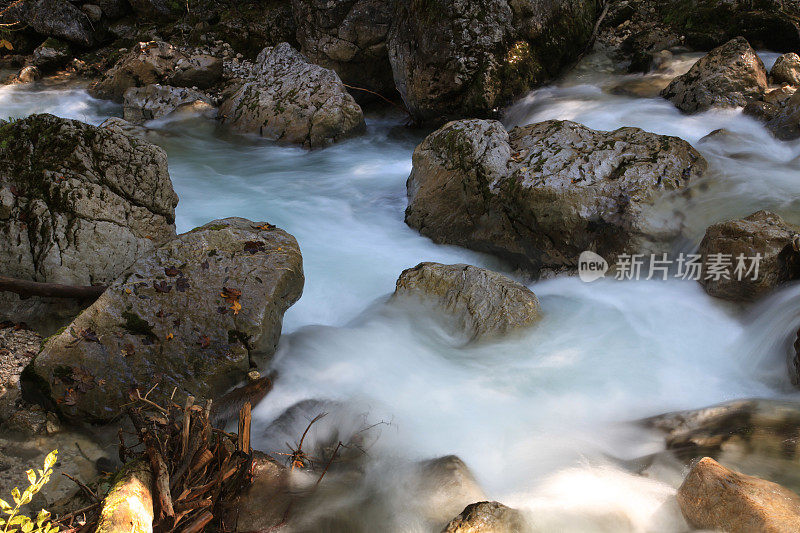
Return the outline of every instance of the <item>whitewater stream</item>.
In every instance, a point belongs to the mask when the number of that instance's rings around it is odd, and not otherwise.
[[[455,247],[435,245],[403,223],[412,152],[425,133],[404,128],[402,115],[369,116],[366,135],[313,152],[228,133],[214,123],[197,118],[150,124],[149,139],[167,150],[172,181],[180,199],[176,214],[179,233],[219,217],[238,216],[275,224],[296,236],[303,253],[306,282],[303,298],[287,312],[280,347],[270,367],[279,374],[274,391],[255,409],[254,446],[268,452],[285,452],[317,410],[330,413],[310,431],[309,441],[329,439],[331,431],[361,435],[366,452],[359,477],[331,476],[332,487],[339,483],[348,491],[329,490],[308,519],[339,513],[347,526],[316,525],[316,531],[429,531],[442,525],[422,511],[409,473],[414,462],[455,453],[469,466],[488,498],[525,510],[538,531],[686,531],[674,495],[683,473],[678,469],[640,477],[626,467],[630,460],[663,450],[663,439],[625,422],[674,410],[699,408],[732,399],[800,397],[790,386],[785,364],[790,339],[800,326],[800,286],[790,286],[746,309],[710,298],[695,281],[599,281],[589,284],[571,276],[528,283],[540,299],[545,318],[533,329],[500,341],[467,345],[428,313],[388,301],[400,272],[422,261],[466,262],[518,276],[493,258]],[[681,250],[695,247],[709,224],[767,209],[800,223],[800,142],[776,142],[761,125],[735,109],[685,116],[656,94],[672,77],[686,71],[698,56],[686,56],[649,75],[613,75],[603,57],[590,57],[561,83],[532,92],[506,111],[506,127],[548,119],[570,119],[603,131],[629,125],[686,139],[706,156],[711,169],[685,214],[688,226]],[[92,99],[80,86],[0,87],[0,115],[15,116],[47,112],[96,124],[121,113],[121,107]],[[721,127],[730,133],[700,140]],[[767,68],[778,55],[764,53]],[[274,423],[290,406],[304,402]]]

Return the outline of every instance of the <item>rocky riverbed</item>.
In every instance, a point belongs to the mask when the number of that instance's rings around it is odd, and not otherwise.
[[[201,531],[527,532],[532,531],[791,531],[800,511],[797,441],[800,434],[798,287],[800,272],[800,114],[800,11],[790,2],[515,1],[359,0],[311,1],[20,0],[0,2],[0,59],[6,81],[0,89],[0,486],[8,494],[53,449],[60,451],[51,481],[25,509],[49,508],[63,529]]]

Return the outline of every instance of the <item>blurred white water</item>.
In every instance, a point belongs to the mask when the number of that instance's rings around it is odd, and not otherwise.
[[[305,419],[278,431],[265,429],[293,404],[308,399],[324,400],[331,417],[310,432],[312,444],[333,427],[352,425],[355,414],[372,423],[383,421],[371,446],[361,491],[384,502],[384,513],[354,513],[350,531],[428,531],[413,513],[415,495],[403,482],[408,465],[423,459],[455,453],[471,467],[488,497],[525,509],[541,531],[682,531],[687,529],[674,503],[675,479],[648,479],[629,473],[620,462],[660,450],[663,442],[623,422],[672,410],[695,408],[742,397],[797,397],[788,384],[785,361],[789,342],[800,324],[800,288],[792,285],[745,311],[707,296],[696,283],[679,281],[599,282],[587,284],[570,277],[533,283],[546,315],[534,329],[500,341],[465,346],[426,311],[386,300],[400,271],[421,261],[466,262],[503,270],[503,266],[483,255],[452,247],[436,246],[404,225],[405,182],[411,167],[411,152],[422,136],[403,129],[397,116],[372,116],[366,135],[314,153],[231,134],[201,119],[153,123],[152,140],[167,149],[174,186],[179,195],[178,230],[184,231],[218,217],[239,216],[276,223],[297,237],[303,251],[307,281],[304,297],[287,314],[282,342],[272,366],[280,376],[268,399],[256,408],[256,444],[269,452],[283,451]],[[629,125],[683,138],[699,148],[712,168],[687,213],[689,241],[696,243],[708,224],[767,208],[800,223],[800,143],[776,142],[761,125],[733,109],[686,116],[655,94],[670,76],[688,69],[696,55],[667,64],[665,74],[622,76],[608,74],[599,58],[591,58],[562,84],[534,91],[509,110],[504,121],[508,127],[546,119],[571,119],[603,131]],[[0,116],[20,116],[34,112],[49,112],[97,124],[120,108],[91,99],[79,88],[1,87]],[[325,510],[362,504],[331,498]],[[722,127],[730,133],[700,139]]]

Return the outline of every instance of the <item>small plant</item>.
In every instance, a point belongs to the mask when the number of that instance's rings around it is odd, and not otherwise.
[[[44,461],[44,468],[35,470],[31,469],[26,472],[29,483],[29,487],[22,494],[16,486],[12,491],[12,496],[15,506],[13,507],[4,500],[0,499],[0,509],[7,517],[0,517],[0,523],[3,533],[19,532],[24,533],[53,533],[58,532],[59,528],[50,522],[50,513],[42,508],[35,520],[20,513],[20,508],[31,502],[33,497],[47,484],[52,473],[52,468],[56,462],[58,452],[55,450],[48,454]]]

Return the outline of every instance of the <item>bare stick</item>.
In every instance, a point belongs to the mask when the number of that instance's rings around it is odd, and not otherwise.
[[[250,444],[251,422],[251,405],[249,401],[244,404],[239,413],[238,436],[238,449],[246,454],[250,454]]]
[[[51,283],[38,282],[8,277],[4,276],[0,276],[0,292],[12,292],[24,297],[36,296],[58,298],[88,300],[96,300],[106,290],[107,286],[102,285],[92,286],[76,286]]]
[[[98,503],[102,500],[87,486],[79,480],[68,474],[64,472],[61,474],[71,480],[79,486],[81,490],[89,496],[93,500]]]

